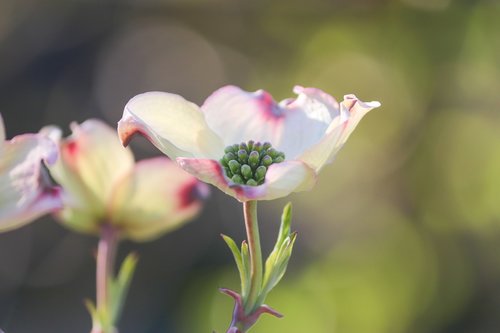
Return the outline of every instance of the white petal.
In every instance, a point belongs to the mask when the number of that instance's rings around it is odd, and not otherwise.
[[[33,134],[26,134],[15,137],[10,141],[2,142],[2,149],[0,159],[0,231],[5,231],[19,227],[42,215],[61,208],[62,204],[58,189],[48,183],[45,172],[42,167],[42,161],[53,163],[57,156],[57,147],[52,141],[42,136]]]
[[[333,161],[334,157],[341,148],[343,135],[347,126],[347,121],[345,121],[339,125],[335,123],[327,131],[324,137],[315,145],[308,149],[297,158],[302,161],[314,169],[317,174],[324,165]]]
[[[220,158],[223,154],[223,146],[220,140],[207,126],[203,116],[197,106],[178,95],[160,92],[150,92],[134,96],[125,107],[123,116],[118,125],[118,131],[123,144],[127,145],[132,136],[137,133],[142,134],[164,153],[173,159],[180,156],[189,157],[197,157]]]
[[[207,196],[209,191],[208,186],[181,169],[176,163],[164,157],[160,157],[137,162],[135,169],[116,186],[113,198],[108,210],[110,221],[119,227],[125,237],[138,241],[149,240],[160,236],[165,232],[177,228],[197,215],[202,207],[202,199]]]
[[[335,156],[345,143],[350,135],[364,115],[372,109],[380,106],[380,102],[373,102],[365,103],[360,101],[353,95],[346,95],[340,107],[340,116],[333,120],[326,132],[324,137],[315,145],[308,149],[297,158],[309,165],[318,173],[324,165],[332,162]]]
[[[226,86],[213,93],[201,107],[209,127],[221,137],[226,146],[232,144],[253,140],[263,142],[268,140],[277,150],[282,151],[286,154],[287,159],[293,159],[306,149],[315,144],[322,138],[329,125],[339,114],[339,107],[334,98],[318,89],[310,88],[295,87],[294,91],[299,95],[297,99],[287,99],[278,104],[273,99],[270,94],[262,90],[252,93],[246,92],[235,86]]]
[[[280,163],[271,165],[267,172],[264,185],[266,185],[267,189],[264,197],[263,197],[258,200],[271,200],[286,196],[293,192],[297,192],[310,190],[316,182],[316,173],[307,165],[299,161],[287,161]]]
[[[319,142],[324,137],[327,130],[334,123],[338,123],[345,115],[341,114],[338,102],[331,96],[319,89],[315,88],[304,88],[296,85],[294,92],[298,95],[297,99],[280,103],[287,108],[287,116],[285,120],[283,137],[277,149],[281,151],[288,152],[287,159],[295,159],[306,150]]]

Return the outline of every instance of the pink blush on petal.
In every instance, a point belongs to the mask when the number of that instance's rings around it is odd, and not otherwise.
[[[73,156],[77,154],[78,146],[76,141],[72,141],[65,145],[66,150],[69,154]]]
[[[180,198],[179,203],[179,208],[184,209],[188,207],[194,203],[204,200],[209,196],[209,188],[206,184],[202,183],[195,179],[193,179],[185,184],[185,185],[181,187],[178,193],[178,197]]]
[[[283,119],[285,115],[284,112],[285,110],[281,108],[274,100],[268,92],[262,90],[257,92],[257,100],[256,100],[259,105],[259,109],[262,115],[266,121],[277,121]]]

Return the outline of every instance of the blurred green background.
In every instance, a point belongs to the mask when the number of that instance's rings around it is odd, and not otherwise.
[[[294,84],[321,88],[341,100],[344,94],[354,93],[363,100],[380,100],[383,106],[367,115],[332,165],[325,167],[314,190],[259,205],[264,252],[270,251],[278,228],[280,210],[289,199],[294,203],[294,227],[300,233],[287,275],[266,302],[286,315],[282,320],[264,316],[251,332],[326,333],[491,333],[500,331],[500,8],[498,1],[452,0],[372,0],[298,1],[174,0],[74,1],[0,0],[0,107],[9,137],[54,123],[67,129],[70,122],[96,117],[115,125],[128,99],[138,93],[151,90],[172,91],[200,104],[216,88],[231,82],[247,90],[266,89],[279,100],[290,96]],[[139,253],[140,261],[120,326],[120,333],[173,333],[224,332],[231,318],[232,300],[216,291],[218,287],[238,288],[237,273],[230,253],[218,234],[222,232],[240,241],[245,238],[240,204],[215,189],[202,215],[196,221],[151,243],[122,243],[120,259],[133,249]],[[94,296],[94,251],[97,239],[72,233],[46,217],[28,227],[0,235],[0,327],[8,333],[58,332],[89,332],[91,324],[82,299]],[[159,154],[147,141],[138,139],[132,146],[137,156],[145,157]]]

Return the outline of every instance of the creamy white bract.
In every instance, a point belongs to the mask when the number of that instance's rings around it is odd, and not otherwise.
[[[316,181],[316,176],[325,165],[331,162],[361,119],[370,110],[380,106],[379,102],[362,102],[353,95],[346,95],[341,103],[319,89],[296,86],[293,91],[299,96],[276,103],[270,94],[262,90],[254,92],[246,92],[235,86],[226,86],[216,91],[199,107],[178,95],[162,92],[150,92],[138,95],[131,99],[125,107],[122,119],[118,122],[118,132],[123,144],[127,145],[133,135],[137,133],[142,134],[164,153],[176,161],[185,170],[204,182],[212,184],[242,202],[252,200],[269,200],[286,196],[292,192],[310,189]],[[219,161],[223,154],[226,146],[248,141],[269,142],[276,150],[284,153],[286,157],[284,162],[272,164],[267,170],[263,184],[256,186],[237,184],[227,177]]]

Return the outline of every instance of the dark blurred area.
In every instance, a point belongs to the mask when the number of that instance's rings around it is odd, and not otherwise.
[[[266,89],[278,100],[291,96],[294,84],[321,88],[341,101],[343,94],[354,93],[364,101],[379,100],[383,106],[367,115],[332,165],[325,167],[314,190],[281,200],[260,203],[261,234],[265,253],[269,252],[277,233],[280,211],[288,199],[294,203],[294,227],[300,233],[286,277],[266,302],[286,315],[282,320],[264,317],[251,332],[386,333],[488,333],[500,332],[500,10],[499,1],[447,0],[387,0],[285,1],[176,0],[74,1],[0,0],[0,108],[9,137],[26,132],[37,132],[43,125],[56,124],[68,131],[69,123],[95,117],[115,126],[129,97],[152,89],[177,93],[199,104],[214,90],[230,82],[247,90]],[[175,333],[224,332],[230,320],[232,301],[216,291],[218,287],[238,288],[237,272],[230,253],[219,235],[222,231],[240,241],[245,238],[241,207],[237,201],[214,189],[201,217],[182,228],[149,243],[124,242],[120,247],[119,260],[132,250],[141,257],[119,327],[121,333]],[[0,327],[8,333],[54,332],[90,332],[91,322],[82,300],[95,297],[95,238],[72,233],[47,216],[25,228],[0,235]],[[137,139],[132,146],[138,159],[160,154],[147,141]]]

